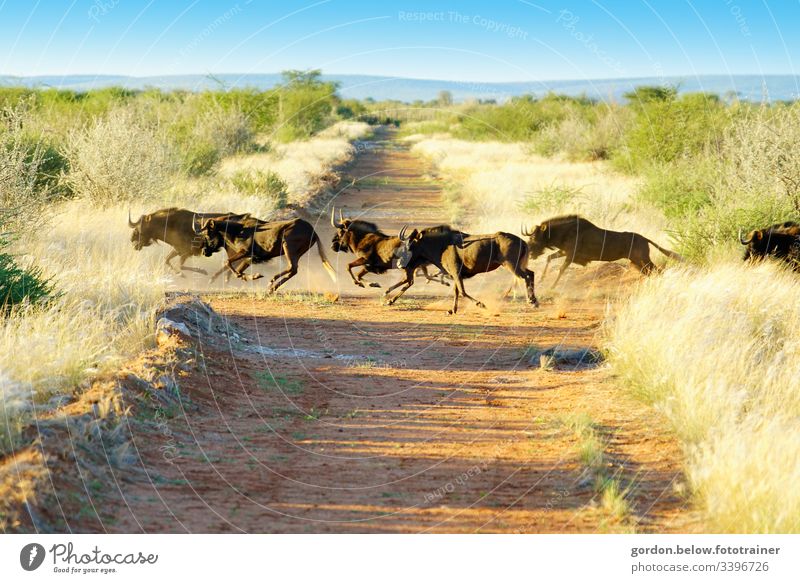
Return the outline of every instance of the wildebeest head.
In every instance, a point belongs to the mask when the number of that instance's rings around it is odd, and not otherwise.
[[[333,237],[331,247],[334,252],[346,252],[350,250],[346,242],[347,236],[351,222],[353,222],[349,219],[344,219],[340,209],[339,214],[339,221],[337,222],[335,218],[335,209],[332,208],[331,217],[331,224],[336,230]]]
[[[210,218],[202,222],[199,229],[194,228],[195,233],[201,236],[201,249],[204,256],[209,257],[222,248],[223,248],[225,243],[221,226],[217,220]]]
[[[550,235],[549,228],[549,224],[546,222],[539,225],[530,231],[523,227],[521,233],[528,238],[529,258],[534,259],[543,254],[550,244],[549,241]]]
[[[132,221],[129,210],[128,217],[128,226],[133,229],[130,240],[134,247],[137,251],[154,243],[156,240],[150,227],[151,215],[141,215],[137,221]]]
[[[800,225],[790,221],[780,224],[773,225],[767,228],[750,231],[746,237],[742,237],[741,230],[739,234],[740,243],[745,246],[744,260],[764,258],[770,255],[782,258],[787,256],[800,242]]]
[[[416,246],[417,246],[421,237],[421,233],[415,228],[411,233],[406,233],[408,227],[404,226],[401,230],[398,236],[400,240],[400,245],[395,249],[394,256],[396,258],[398,267],[404,269],[410,264],[414,256]]]
[[[394,252],[394,256],[397,261],[397,266],[402,269],[408,266],[415,257],[437,256],[446,248],[451,245],[462,246],[466,244],[464,239],[470,236],[462,231],[454,229],[448,225],[440,225],[420,230],[413,229],[409,234],[405,225],[398,236],[400,243]]]
[[[332,239],[331,247],[334,252],[354,252],[359,240],[364,234],[373,233],[383,235],[374,223],[361,220],[356,220],[344,218],[340,208],[339,215],[339,220],[335,220],[335,209],[332,209],[331,218],[331,224],[336,230]]]

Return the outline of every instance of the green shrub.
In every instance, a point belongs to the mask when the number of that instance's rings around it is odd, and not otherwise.
[[[682,161],[671,163],[654,164],[643,171],[644,181],[638,193],[638,199],[661,210],[669,220],[680,220],[687,215],[696,213],[711,202],[715,169],[710,160],[698,160]]]
[[[455,137],[466,139],[488,139],[504,141],[529,141],[538,133],[547,127],[555,125],[584,108],[590,107],[590,102],[558,95],[549,95],[540,99],[530,96],[517,97],[502,105],[483,104],[475,105],[459,116],[459,124],[453,132]]]
[[[235,173],[230,180],[234,187],[242,194],[250,196],[256,196],[273,200],[276,208],[284,208],[288,202],[287,185],[285,181],[276,173],[272,171],[248,170],[243,170]]]
[[[298,139],[304,139],[323,129],[333,121],[333,113],[337,84],[330,82],[322,82],[319,69],[305,72],[297,71],[283,71],[284,83],[278,90],[278,102],[279,116],[275,133],[276,140],[284,141],[290,141]]]
[[[52,295],[53,289],[50,281],[44,277],[40,269],[35,267],[23,268],[19,266],[13,256],[7,252],[8,242],[4,239],[0,239],[0,313],[6,313],[15,306],[24,303],[38,303]]]
[[[713,148],[718,144],[726,127],[729,123],[730,113],[717,97],[704,94],[687,94],[679,98],[671,97],[661,100],[645,100],[631,105],[635,112],[635,119],[630,128],[625,134],[623,147],[619,149],[614,158],[617,168],[631,172],[640,171],[652,163],[662,163],[698,155],[708,148]]]

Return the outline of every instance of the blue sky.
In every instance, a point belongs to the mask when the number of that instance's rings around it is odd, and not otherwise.
[[[515,81],[713,74],[794,74],[800,63],[800,1],[745,0],[610,0],[598,1],[498,0],[483,2],[303,0],[299,1],[240,0],[0,0],[0,75],[122,74],[139,76],[197,73],[269,73],[289,69],[321,68],[326,73],[367,74],[466,81]]]

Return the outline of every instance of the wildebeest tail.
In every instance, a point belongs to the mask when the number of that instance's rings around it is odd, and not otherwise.
[[[661,246],[649,239],[645,237],[645,239],[648,243],[652,245],[662,253],[666,256],[679,261],[684,262],[685,260],[681,255],[675,252],[669,250]]]
[[[320,238],[314,232],[314,236],[320,258],[325,269],[335,284],[337,281],[337,276],[335,271],[333,267],[329,262],[324,252]]]

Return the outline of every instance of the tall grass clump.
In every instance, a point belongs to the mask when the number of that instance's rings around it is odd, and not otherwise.
[[[684,445],[687,456],[687,473],[695,499],[707,518],[709,530],[748,533],[797,532],[800,527],[800,491],[794,485],[800,477],[800,393],[797,389],[800,367],[800,279],[771,262],[754,267],[728,263],[706,270],[689,267],[668,270],[661,277],[644,280],[637,291],[619,308],[608,326],[607,356],[617,374],[637,396],[663,410]]]
[[[168,144],[157,128],[144,123],[131,109],[114,109],[106,116],[96,119],[85,127],[70,133],[67,148],[70,170],[65,180],[77,195],[90,201],[97,206],[106,207],[113,204],[151,198],[162,192],[175,168]]]

